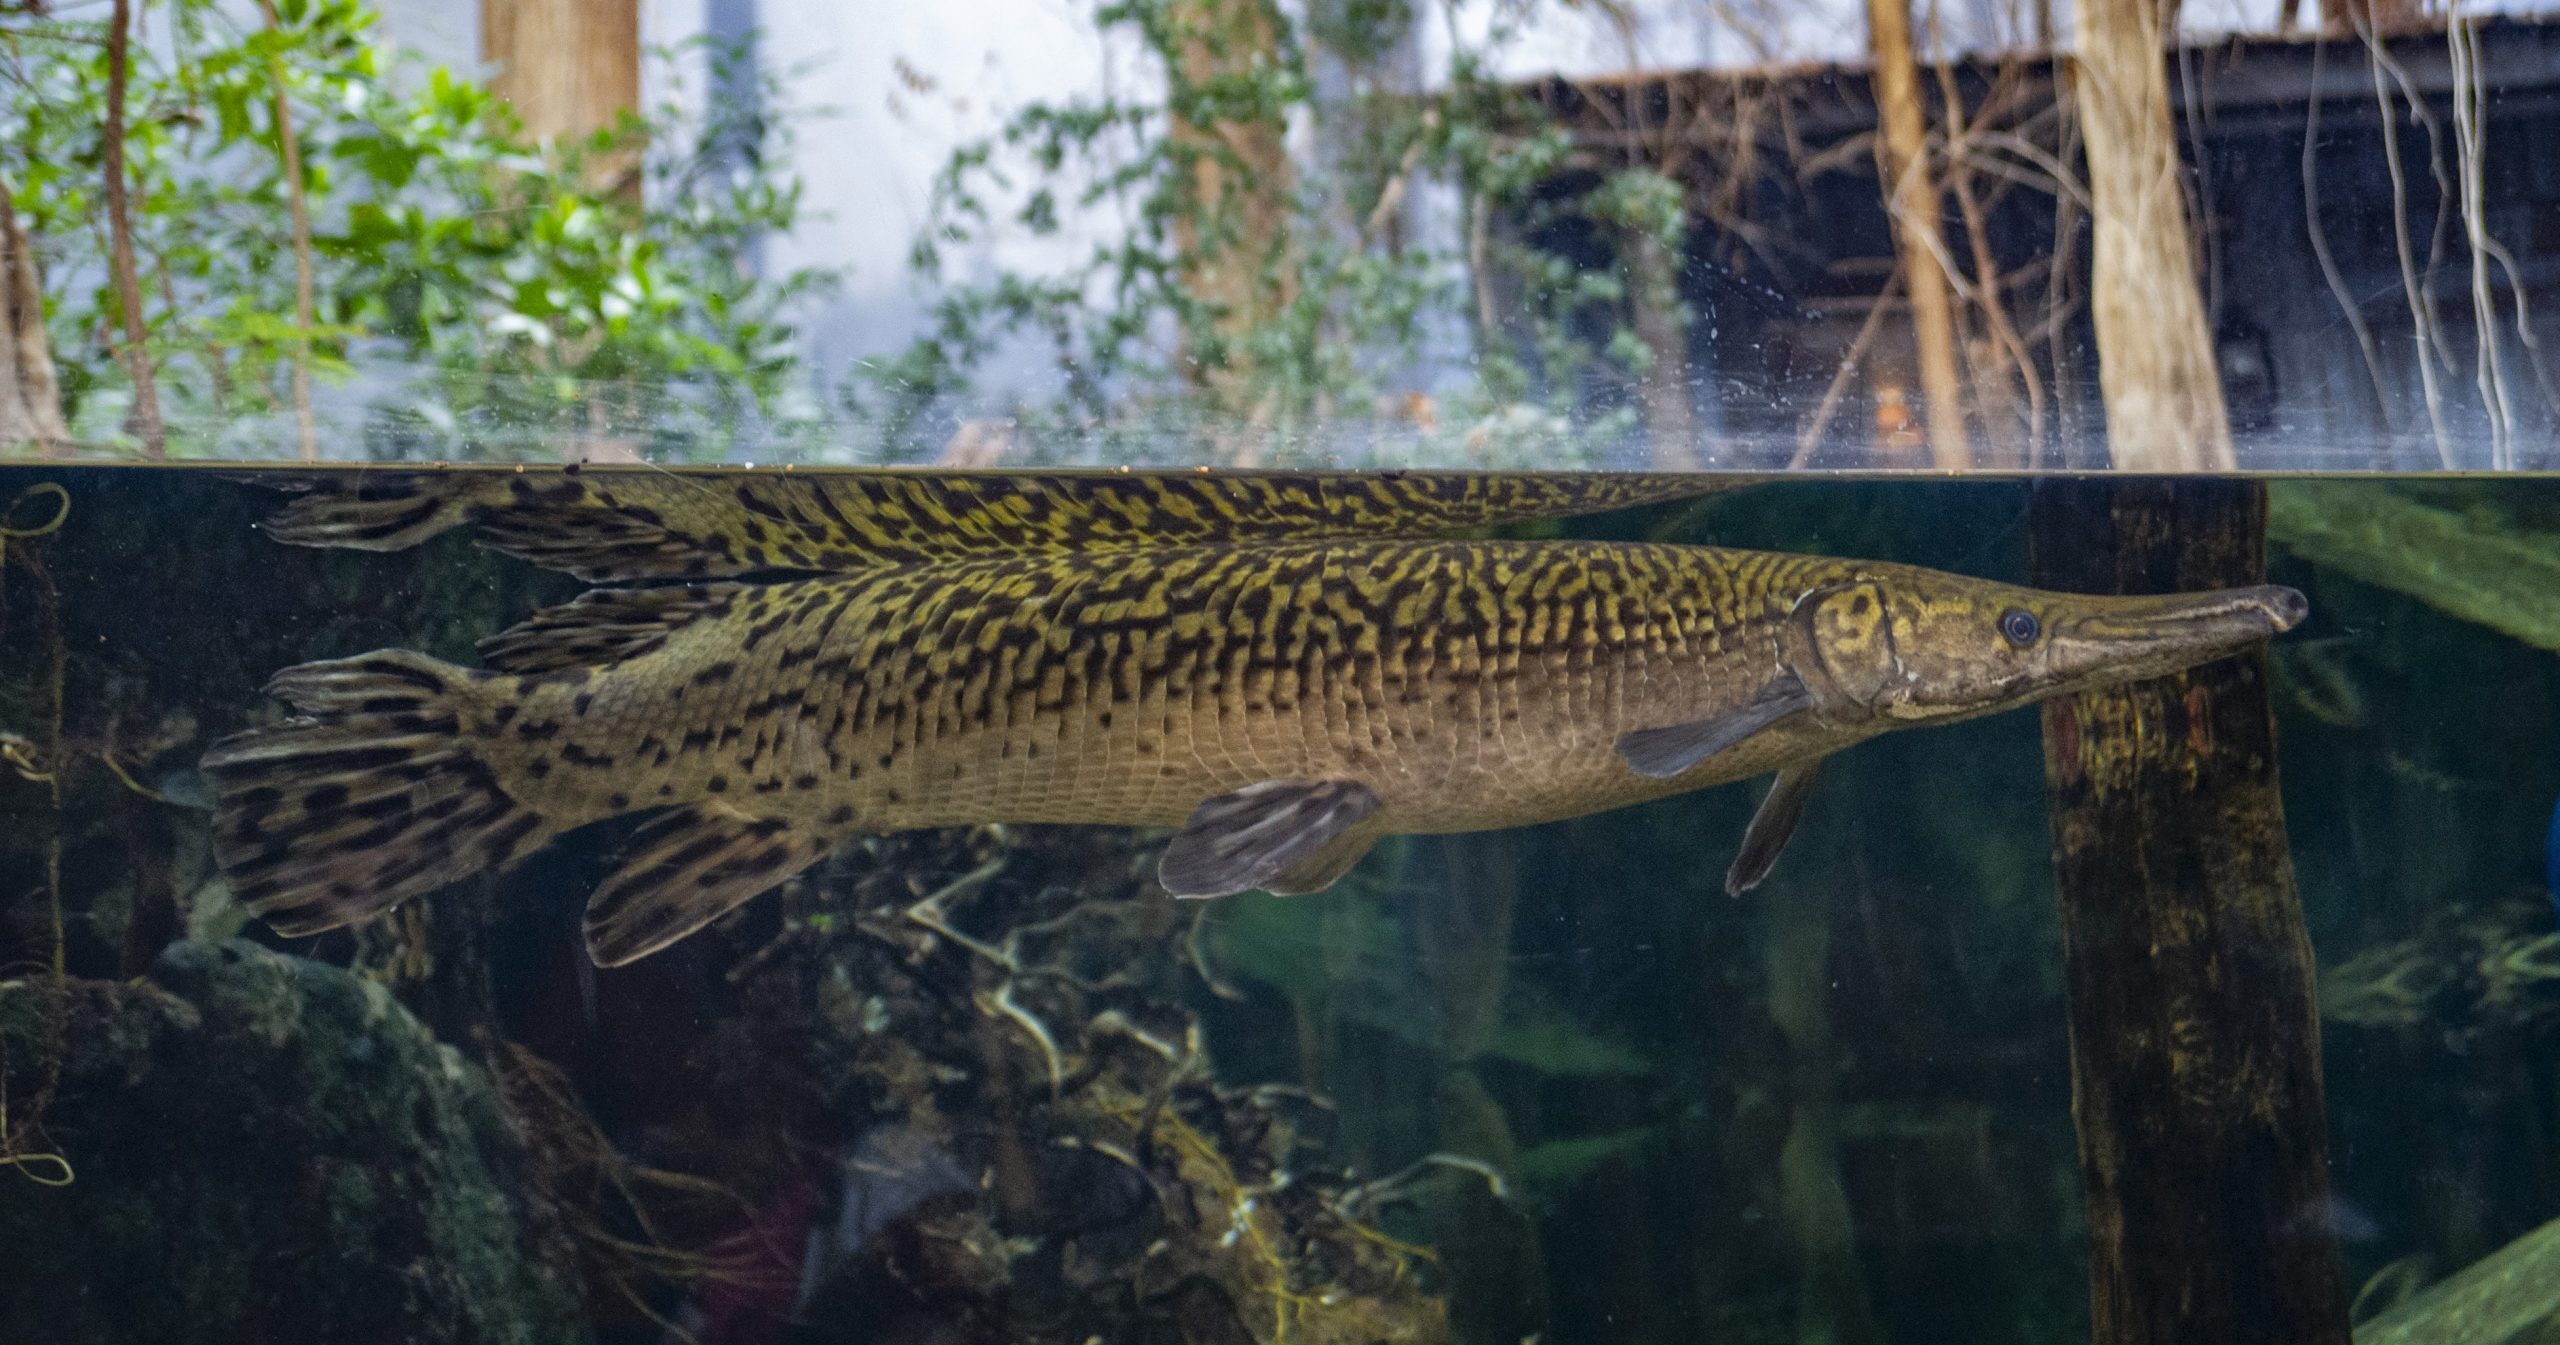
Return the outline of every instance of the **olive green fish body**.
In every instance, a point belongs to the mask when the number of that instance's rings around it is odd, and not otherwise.
[[[611,583],[483,642],[481,672],[394,650],[285,670],[270,687],[304,716],[220,743],[204,762],[217,791],[215,848],[239,899],[287,934],[335,928],[477,871],[510,865],[564,830],[626,813],[646,818],[588,907],[588,947],[607,966],[647,955],[780,883],[850,836],[918,827],[1003,822],[1177,827],[1157,870],[1175,895],[1317,891],[1341,877],[1379,835],[1480,830],[1549,821],[1776,771],[1726,880],[1738,892],[1764,877],[1794,826],[1824,756],[1877,733],[1993,713],[2072,690],[2167,672],[2239,650],[2303,619],[2301,595],[2271,586],[2159,597],[2080,597],[1878,562],[1639,543],[1447,541],[1412,534],[1670,496],[1677,478],[1107,477],[1067,483],[988,478],[630,478],[392,477],[319,488],[270,524],[284,541],[392,548],[468,521],[501,550]]]
[[[651,652],[605,667],[500,682],[524,707],[484,753],[512,795],[547,814],[584,819],[706,798],[840,835],[984,821],[1177,825],[1204,799],[1269,779],[1356,779],[1381,799],[1372,829],[1384,833],[1469,831],[1553,820],[1763,771],[1790,746],[1775,739],[1675,781],[1635,776],[1615,751],[1627,731],[1706,715],[1752,694],[1779,655],[1779,635],[1796,594],[1854,570],[1837,562],[1707,549],[1591,543],[1296,543],[1261,547],[1167,549],[1099,558],[1001,558],[738,589]]]

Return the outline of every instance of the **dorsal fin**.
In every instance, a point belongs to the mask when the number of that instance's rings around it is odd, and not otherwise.
[[[280,542],[374,550],[398,550],[469,521],[496,550],[594,582],[729,577],[772,571],[842,572],[886,564],[1014,552],[1103,551],[1133,547],[1321,537],[1413,537],[1509,522],[1592,513],[1719,490],[1725,484],[1695,475],[1647,474],[1396,472],[1339,474],[1211,472],[972,474],[881,470],[800,474],[585,470],[360,474],[295,484],[306,493],[270,518],[266,531]]]

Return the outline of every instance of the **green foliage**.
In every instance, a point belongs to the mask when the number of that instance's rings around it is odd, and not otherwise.
[[[2459,485],[2387,485],[2380,482],[2276,482],[2270,490],[2270,536],[2305,559],[2369,583],[2407,594],[2451,614],[2546,650],[2560,650],[2560,613],[2554,613],[2550,597],[2560,583],[2560,519],[2509,516]]]
[[[1542,200],[1567,165],[1569,143],[1535,102],[1488,76],[1485,50],[1460,50],[1430,95],[1391,91],[1381,73],[1416,20],[1415,0],[1320,0],[1301,11],[1234,1],[1114,0],[1095,11],[1102,34],[1134,36],[1165,82],[1162,98],[1079,97],[1020,108],[994,137],[958,149],[936,178],[930,222],[910,260],[937,292],[929,331],[847,394],[855,413],[876,419],[891,456],[929,451],[932,430],[973,401],[975,371],[1007,342],[1037,340],[1059,371],[1056,395],[1005,408],[1036,444],[1051,430],[1123,460],[1142,457],[1166,436],[1209,430],[1178,445],[1186,460],[1239,447],[1239,431],[1265,460],[1344,454],[1343,423],[1367,423],[1379,454],[1399,461],[1552,466],[1597,452],[1635,420],[1627,390],[1650,358],[1628,323],[1629,287],[1617,271],[1564,257],[1525,241],[1561,219],[1600,225],[1614,241],[1641,233],[1676,249],[1684,220],[1679,184],[1650,172],[1603,173],[1589,192]],[[1196,173],[1204,166],[1249,175],[1229,136],[1176,135],[1176,123],[1269,129],[1311,124],[1323,150],[1298,159],[1284,202],[1286,246],[1244,258],[1276,305],[1241,329],[1189,279],[1254,240],[1235,189],[1202,199]],[[949,283],[943,260],[954,249],[995,239],[1070,237],[1083,219],[1102,221],[1083,257],[1050,274],[1002,273],[982,283]],[[1459,245],[1432,249],[1399,236],[1397,205],[1436,182],[1454,187],[1463,211]],[[1459,387],[1415,388],[1433,333],[1468,332],[1474,369]],[[1257,22],[1274,34],[1260,58],[1202,79],[1186,68],[1185,51],[1217,50]],[[1348,72],[1349,95],[1319,100],[1311,71],[1323,59]],[[1399,394],[1432,391],[1444,404],[1414,416]]]
[[[800,185],[784,171],[786,118],[713,97],[695,114],[671,101],[578,143],[536,143],[484,87],[445,69],[401,69],[363,0],[287,0],[279,29],[245,26],[218,0],[175,0],[160,8],[166,39],[135,43],[126,117],[135,230],[150,347],[177,451],[274,452],[271,416],[285,407],[288,365],[306,356],[323,379],[375,374],[368,449],[377,456],[517,449],[569,433],[675,453],[714,449],[749,414],[787,415],[798,388],[791,306],[833,278],[817,270],[761,279],[742,263],[758,234],[788,229],[800,213]],[[77,434],[109,439],[132,392],[111,340],[122,318],[107,266],[101,164],[106,85],[102,6],[94,16],[0,19],[0,162],[46,267],[49,327]],[[307,329],[296,318],[288,191],[273,108],[280,68],[311,210],[317,309]]]

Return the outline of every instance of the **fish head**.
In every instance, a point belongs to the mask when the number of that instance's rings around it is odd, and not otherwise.
[[[1973,717],[2068,693],[2159,676],[2229,656],[2298,624],[2309,614],[2306,598],[2291,587],[2264,585],[2158,596],[2077,595],[2010,586],[1935,571],[1879,568],[1810,591],[1795,605],[1795,667],[1825,715],[1923,721]]]

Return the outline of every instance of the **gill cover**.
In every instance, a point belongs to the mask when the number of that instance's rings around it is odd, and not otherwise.
[[[1837,723],[1892,712],[1909,680],[1901,659],[1892,608],[1880,582],[1862,579],[1823,585],[1807,592],[1797,603],[1789,629],[1787,662],[1809,691],[1813,712]]]

